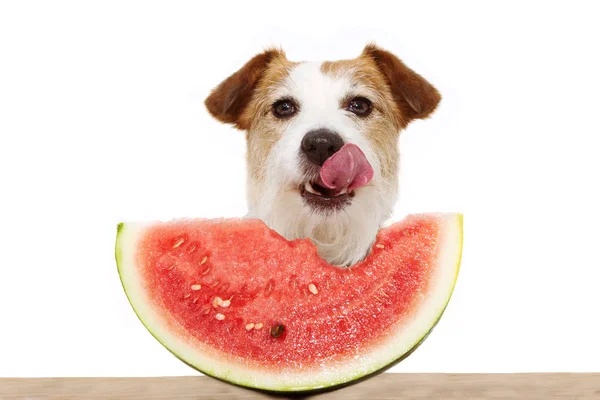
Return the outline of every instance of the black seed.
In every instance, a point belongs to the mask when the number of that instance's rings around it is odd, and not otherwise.
[[[271,329],[270,333],[273,338],[277,338],[281,336],[285,330],[285,329],[284,325],[278,324],[279,325],[274,325]]]

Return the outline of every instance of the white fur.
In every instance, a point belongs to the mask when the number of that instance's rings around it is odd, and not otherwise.
[[[369,93],[374,89],[359,86],[352,78],[352,72],[334,78],[321,72],[321,63],[303,63],[293,68],[285,81],[273,91],[273,100],[288,96],[298,100],[300,111],[289,122],[282,136],[273,148],[267,161],[265,182],[257,182],[249,176],[249,217],[261,218],[266,224],[289,240],[308,237],[316,244],[320,255],[333,265],[351,265],[363,259],[368,252],[382,223],[390,214],[396,198],[396,183],[381,182],[380,160],[348,111],[339,108],[341,100],[350,94]],[[300,167],[300,145],[305,133],[318,128],[327,128],[341,135],[346,143],[353,143],[361,148],[374,170],[374,177],[368,185],[357,189],[351,204],[342,210],[329,213],[316,211],[304,203],[297,188],[306,180]]]

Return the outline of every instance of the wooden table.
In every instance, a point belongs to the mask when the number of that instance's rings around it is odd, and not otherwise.
[[[296,398],[340,399],[430,399],[434,400],[477,399],[530,399],[551,400],[558,399],[581,400],[593,399],[600,400],[600,374],[563,373],[537,374],[413,374],[385,373],[354,385],[328,393],[308,396],[296,396]],[[255,399],[278,398],[275,396],[237,387],[206,377],[159,377],[157,378],[43,378],[39,379],[21,378],[0,379],[0,400],[26,399],[31,400],[64,399],[121,399],[125,400],[142,399]]]

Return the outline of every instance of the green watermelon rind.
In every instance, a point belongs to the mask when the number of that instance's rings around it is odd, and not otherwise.
[[[117,227],[117,236],[115,250],[115,256],[120,279],[128,300],[138,318],[153,337],[175,356],[186,364],[204,374],[220,380],[240,386],[270,392],[291,393],[315,393],[339,388],[356,383],[385,371],[402,361],[416,350],[430,334],[441,318],[448,305],[454,290],[459,273],[462,256],[463,234],[463,215],[458,213],[452,214],[422,214],[432,216],[436,215],[445,220],[445,234],[439,234],[443,239],[442,249],[451,250],[452,259],[448,260],[440,256],[438,266],[445,262],[449,271],[454,273],[446,289],[446,296],[436,296],[445,299],[436,307],[435,317],[429,319],[428,328],[422,330],[423,334],[404,347],[405,351],[397,352],[393,359],[376,363],[366,369],[350,372],[331,380],[319,380],[321,373],[314,373],[314,379],[305,379],[305,385],[286,385],[279,382],[275,384],[266,382],[260,383],[260,379],[256,382],[256,375],[262,375],[263,371],[247,371],[248,375],[245,380],[242,373],[236,373],[221,360],[212,359],[210,365],[224,364],[220,371],[215,368],[208,368],[209,363],[195,363],[189,359],[194,355],[174,349],[176,342],[184,346],[187,345],[174,337],[168,338],[174,335],[166,329],[161,333],[161,322],[160,317],[151,315],[153,311],[142,298],[136,301],[133,286],[136,282],[127,278],[126,266],[124,260],[123,245],[132,232],[135,240],[136,229],[143,232],[143,226],[152,224],[119,223]],[[383,350],[394,345],[399,346],[397,342],[390,340],[389,344],[381,346]],[[414,315],[419,317],[419,310]],[[152,322],[153,316],[157,323]],[[393,337],[399,341],[400,337]],[[445,279],[450,280],[450,276]]]

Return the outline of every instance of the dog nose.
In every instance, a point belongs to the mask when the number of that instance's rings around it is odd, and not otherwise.
[[[319,129],[308,132],[303,139],[301,145],[301,149],[309,161],[320,166],[343,146],[344,142],[340,135],[326,129]]]

